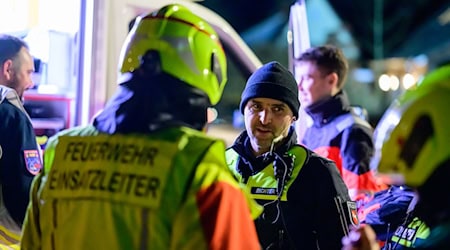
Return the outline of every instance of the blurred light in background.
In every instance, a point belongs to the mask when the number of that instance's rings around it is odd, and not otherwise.
[[[414,76],[410,73],[406,73],[403,77],[402,80],[402,84],[404,89],[408,89],[412,87],[416,82],[416,80]]]

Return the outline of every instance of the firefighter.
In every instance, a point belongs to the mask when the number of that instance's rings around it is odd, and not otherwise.
[[[74,128],[60,132],[49,140],[44,156],[44,171],[35,181],[32,191],[32,200],[27,214],[21,245],[23,249],[260,249],[251,214],[258,216],[258,208],[240,189],[225,164],[225,142],[207,137],[203,132],[207,119],[206,111],[208,106],[217,104],[221,97],[227,78],[226,58],[217,34],[207,22],[180,4],[172,4],[137,19],[124,44],[119,65],[119,84],[117,92],[89,126]],[[255,209],[250,210],[253,203]]]
[[[406,247],[417,249],[450,249],[450,202],[448,190],[448,180],[450,176],[450,149],[449,145],[450,131],[450,121],[447,115],[447,110],[450,103],[450,64],[439,68],[427,75],[417,88],[405,92],[389,110],[392,123],[385,130],[385,141],[382,147],[380,160],[378,165],[380,173],[386,173],[386,180],[390,183],[398,185],[406,185],[414,189],[418,196],[418,200],[414,207],[414,215],[419,219],[411,222],[406,228],[404,232],[396,234],[397,238],[392,240]],[[344,249],[378,249],[374,230],[369,226],[364,226],[352,232],[350,236],[343,239]],[[429,229],[428,233],[422,230],[420,224],[421,220]]]
[[[30,118],[23,106],[23,95],[26,90],[34,86],[31,76],[35,69],[33,59],[30,53],[28,45],[21,39],[10,35],[2,34],[0,37],[0,167],[1,171],[0,178],[0,236],[0,245],[6,245],[10,247],[17,247],[19,242],[22,224],[25,216],[27,206],[29,202],[29,194],[33,178],[38,174],[42,167],[40,149],[36,141],[36,136]]]

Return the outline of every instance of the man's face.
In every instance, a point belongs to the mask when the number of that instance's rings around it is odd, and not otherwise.
[[[289,107],[284,102],[269,98],[253,98],[248,101],[244,110],[244,117],[246,130],[250,139],[253,150],[257,156],[267,152],[270,150],[272,142],[276,139],[280,139],[286,137],[289,131],[289,128],[296,118],[293,115],[293,113]]]
[[[301,61],[296,64],[296,77],[298,81],[299,97],[301,104],[307,107],[321,100],[326,99],[332,96],[335,85],[334,80],[331,73],[327,75],[320,72],[315,62],[311,61]]]
[[[7,60],[11,63],[5,63],[3,67],[6,67],[6,83],[4,85],[13,89],[16,91],[20,98],[23,98],[24,91],[28,89],[33,87],[33,84],[31,76],[34,71],[34,63],[33,59],[28,50],[23,46],[14,60]]]

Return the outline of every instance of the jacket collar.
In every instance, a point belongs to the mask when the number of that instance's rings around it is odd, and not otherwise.
[[[350,104],[347,95],[345,91],[342,90],[336,94],[336,95],[324,100],[320,101],[309,106],[305,108],[305,110],[309,116],[314,120],[314,124],[326,124],[332,121],[333,119],[341,114],[346,113],[350,111]]]
[[[236,151],[240,155],[239,159],[238,164],[236,169],[242,176],[247,177],[255,174],[259,172],[267,166],[274,161],[274,157],[267,153],[257,157],[254,156],[251,146],[249,137],[247,132],[243,131],[237,138],[231,148]],[[291,126],[288,134],[283,143],[273,150],[278,154],[282,155],[286,152],[293,146],[297,144],[297,136],[295,131],[294,126]]]

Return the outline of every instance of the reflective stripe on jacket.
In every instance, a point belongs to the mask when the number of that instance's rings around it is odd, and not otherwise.
[[[250,189],[252,199],[269,200],[274,200],[277,198],[278,194],[277,190],[278,182],[274,175],[274,167],[273,162],[259,172],[249,178],[248,180],[244,181],[242,176],[238,173],[235,167],[231,167],[230,169],[234,174],[240,183],[246,182],[245,186]],[[292,172],[292,176],[286,182],[284,186],[283,191],[281,197],[281,201],[287,201],[287,191],[297,177],[307,158],[307,152],[303,149],[305,148],[297,146],[299,147],[293,147],[287,153],[295,155],[295,160],[294,165]],[[234,150],[230,149],[226,153],[226,157],[229,166],[235,166],[239,157],[239,156]]]
[[[29,201],[29,194],[32,181],[35,176],[40,170],[42,166],[40,148],[36,142],[36,138],[31,121],[20,99],[15,90],[5,86],[0,85],[0,167],[1,171],[0,180],[0,249],[14,249],[18,248],[21,231],[21,227]]]
[[[358,225],[356,206],[349,198],[348,191],[333,162],[320,156],[301,146],[295,145],[288,150],[288,155],[294,155],[294,165],[291,176],[284,187],[279,204],[277,202],[278,194],[277,187],[278,183],[274,175],[274,164],[270,163],[255,173],[251,175],[247,179],[238,172],[237,168],[242,158],[232,147],[227,149],[226,155],[227,163],[230,169],[245,188],[251,192],[251,196],[264,208],[263,214],[255,220],[256,229],[263,249],[274,247],[278,249],[339,249],[341,245],[341,239],[348,231],[348,224],[352,223],[350,217],[354,215]],[[348,205],[354,205],[354,214],[350,215],[350,210],[341,207]]]
[[[0,226],[0,249],[9,249],[20,249],[19,244],[20,246],[20,233],[11,231],[11,230],[6,228],[2,226]]]
[[[380,190],[387,188],[384,184],[380,184],[375,175],[377,171],[370,168],[370,162],[374,149],[372,138],[373,134],[373,130],[370,124],[352,112],[346,93],[342,91],[329,99],[324,100],[310,106],[305,109],[308,114],[313,120],[313,124],[307,128],[302,139],[302,144],[311,149],[318,154],[334,161],[339,170],[343,179],[349,190],[350,197],[354,199],[360,194],[368,193],[371,194]]]
[[[406,225],[402,225],[397,228],[389,243],[390,248],[387,249],[394,250],[399,250],[404,249],[408,247],[412,248],[418,244],[416,243],[420,243],[426,240],[430,233],[429,227],[422,221],[418,217],[414,217],[410,222],[410,223]]]

